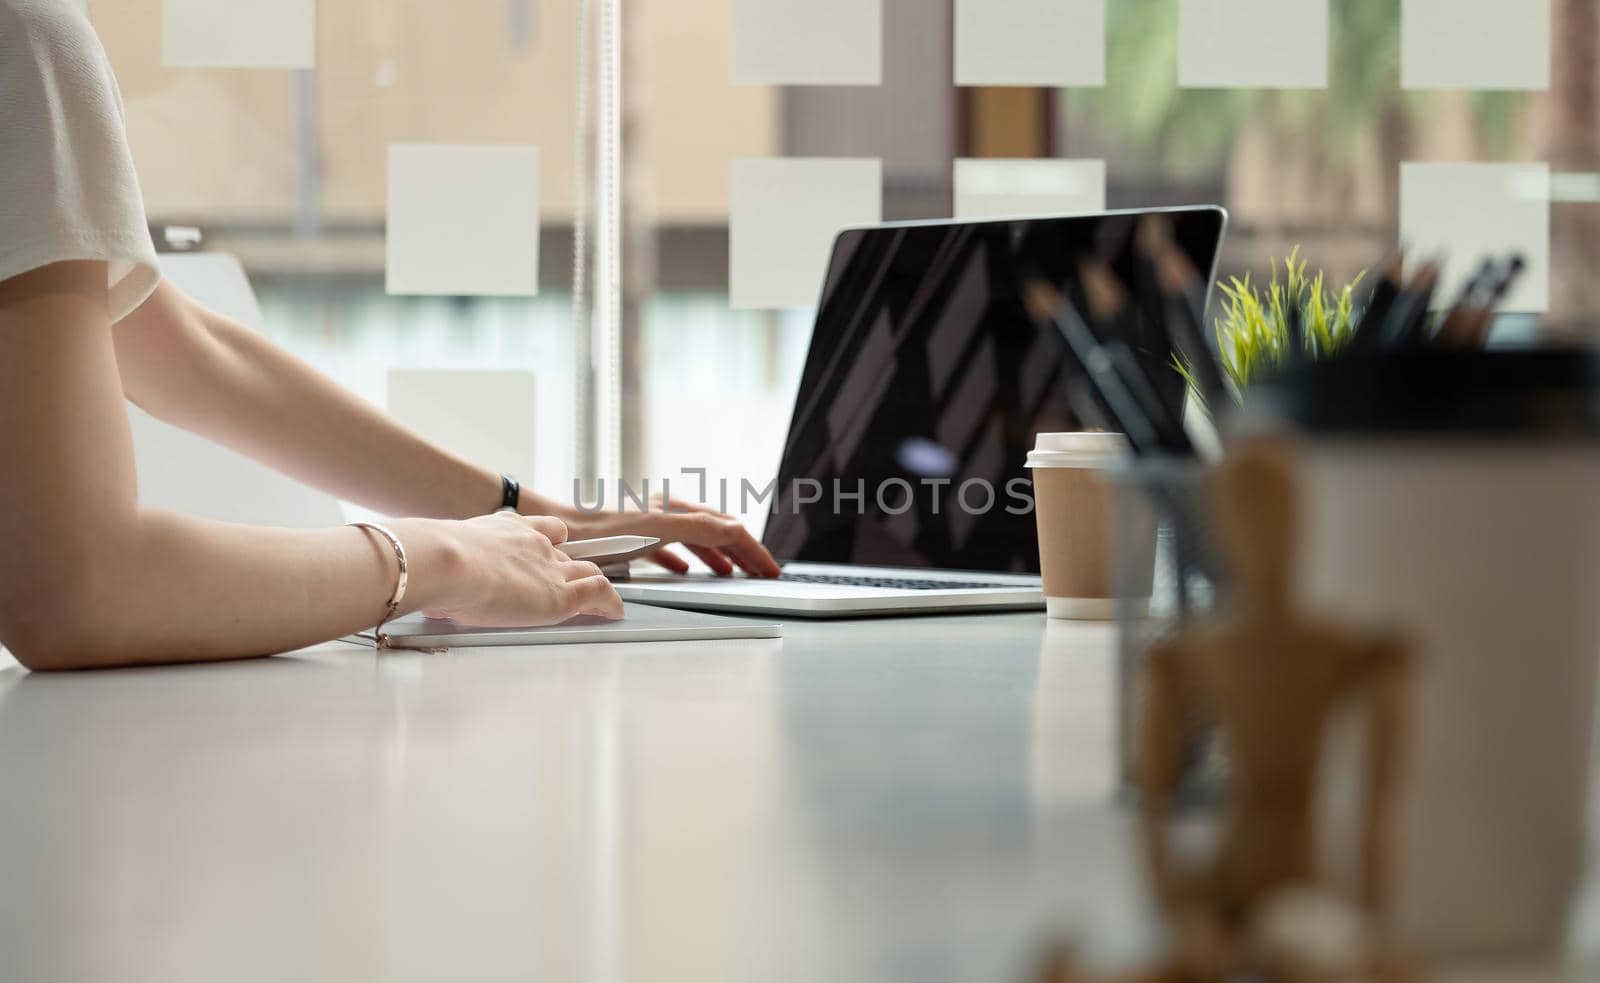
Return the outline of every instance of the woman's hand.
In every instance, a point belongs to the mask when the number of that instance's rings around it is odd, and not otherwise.
[[[765,547],[749,531],[740,520],[700,504],[656,497],[648,512],[607,510],[584,512],[569,506],[560,506],[524,493],[523,504],[562,517],[574,540],[624,535],[641,535],[659,538],[664,544],[680,543],[719,576],[731,575],[736,567],[751,576],[767,578],[780,576],[781,568]],[[662,548],[644,558],[670,571],[680,573],[689,571],[689,564],[672,550]]]
[[[623,605],[614,588],[594,563],[571,560],[556,547],[568,539],[568,529],[561,519],[498,513],[463,521],[409,520],[396,526],[396,532],[409,548],[413,541],[423,544],[412,569],[419,591],[417,608],[430,617],[447,617],[464,624],[488,627],[532,627],[560,623],[578,615],[594,615],[615,620],[623,617]]]

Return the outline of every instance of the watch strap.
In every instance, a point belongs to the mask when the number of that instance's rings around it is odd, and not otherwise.
[[[502,499],[498,510],[518,511],[520,503],[520,486],[518,481],[513,477],[507,474],[501,474],[502,488]]]

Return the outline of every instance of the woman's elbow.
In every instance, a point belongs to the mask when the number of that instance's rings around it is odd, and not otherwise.
[[[87,660],[76,654],[66,646],[57,644],[54,640],[25,635],[17,638],[9,637],[2,639],[5,648],[20,665],[34,673],[61,672],[91,667]]]
[[[117,663],[111,633],[82,601],[69,597],[57,598],[33,598],[27,611],[16,611],[9,601],[0,607],[0,642],[21,665],[34,672],[54,672],[103,667]]]

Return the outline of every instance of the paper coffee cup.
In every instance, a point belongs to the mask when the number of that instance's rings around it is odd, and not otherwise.
[[[1600,456],[1592,448],[1398,441],[1385,445],[1312,442],[1302,453],[1302,604],[1355,624],[1396,631],[1409,643],[1414,671],[1404,782],[1399,793],[1391,929],[1408,950],[1435,959],[1542,957],[1560,948],[1585,863],[1587,798],[1600,620],[1592,613],[1600,588],[1600,539],[1593,504],[1600,499]],[[1346,748],[1340,773],[1360,775],[1359,754]],[[1359,831],[1341,828],[1337,838],[1350,843]]]
[[[1395,634],[1409,649],[1408,712],[1394,803],[1392,885],[1384,926],[1399,949],[1432,965],[1541,962],[1564,949],[1588,851],[1595,689],[1600,670],[1600,507],[1600,354],[1590,350],[1448,351],[1420,348],[1310,363],[1252,392],[1254,422],[1298,432],[1299,506],[1297,585],[1300,607],[1346,624]],[[1362,810],[1338,806],[1362,801],[1365,764],[1358,721],[1332,729],[1321,793],[1323,850],[1331,862],[1360,841]],[[1329,871],[1350,875],[1359,865],[1333,862]]]
[[[1048,617],[1081,620],[1112,620],[1116,615],[1112,554],[1112,499],[1106,472],[1128,454],[1125,438],[1117,432],[1039,433],[1035,449],[1028,455],[1026,466],[1032,470],[1042,576]],[[1154,529],[1150,536],[1153,569]]]

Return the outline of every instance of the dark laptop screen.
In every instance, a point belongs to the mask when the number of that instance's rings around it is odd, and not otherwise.
[[[1063,218],[899,226],[844,231],[835,244],[763,541],[781,562],[802,561],[979,571],[1038,572],[1038,556],[1025,457],[1037,432],[1085,429],[1078,416],[1080,376],[1059,333],[1037,327],[1024,311],[1020,290],[1025,277],[1044,275],[1086,310],[1081,272],[1088,262],[1113,273],[1131,299],[1129,313],[1111,328],[1127,341],[1172,406],[1182,406],[1183,384],[1155,308],[1153,280],[1133,246],[1141,213],[1118,213]],[[1197,272],[1211,278],[1224,219],[1221,209],[1201,208],[1159,213]]]

